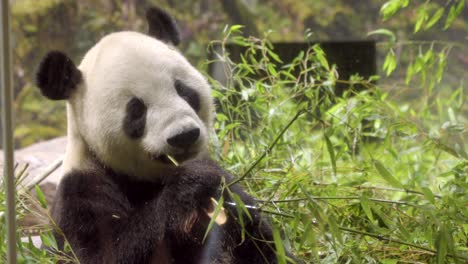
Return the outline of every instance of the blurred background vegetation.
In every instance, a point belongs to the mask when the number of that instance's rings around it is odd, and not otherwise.
[[[270,41],[301,42],[305,40],[306,29],[310,30],[308,40],[320,41],[341,40],[360,40],[374,38],[387,41],[387,38],[372,36],[368,38],[367,33],[383,27],[393,31],[397,40],[391,44],[400,66],[392,76],[379,81],[381,88],[395,91],[390,95],[396,97],[404,96],[408,100],[420,100],[420,94],[417,89],[400,94],[401,88],[408,85],[404,82],[407,63],[421,52],[421,46],[411,41],[428,41],[423,53],[432,45],[436,51],[455,48],[454,52],[450,52],[444,84],[436,87],[443,92],[448,87],[457,87],[463,79],[468,65],[468,54],[466,48],[468,25],[466,21],[468,14],[466,7],[448,30],[441,30],[444,26],[443,18],[433,27],[413,34],[414,26],[418,19],[418,12],[424,5],[427,13],[431,15],[441,7],[447,7],[452,1],[439,0],[417,3],[415,8],[405,8],[399,13],[397,18],[383,22],[379,12],[384,0],[330,0],[326,1],[306,0],[180,0],[176,1],[150,0],[39,0],[13,0],[12,5],[14,44],[14,80],[16,123],[15,139],[17,147],[23,147],[35,142],[65,134],[66,126],[63,103],[48,101],[41,97],[38,90],[34,86],[34,73],[41,57],[49,50],[56,49],[66,52],[78,63],[86,51],[103,36],[111,32],[123,30],[134,30],[144,32],[146,28],[144,13],[148,6],[157,5],[167,10],[177,18],[182,34],[182,43],[181,50],[199,69],[206,70],[207,46],[210,41],[221,38],[223,28],[228,24],[237,24],[246,25],[243,31],[245,35],[263,37],[266,31],[273,30],[269,37]],[[381,42],[379,46],[379,65],[389,50],[389,44]],[[436,40],[450,44],[445,46],[431,41]],[[417,81],[410,85],[418,85]]]
[[[217,60],[224,63],[228,78],[227,83],[221,83],[207,76],[211,82],[218,109],[215,125],[216,133],[213,144],[213,155],[259,200],[262,210],[271,216],[275,232],[275,244],[280,248],[284,245],[307,263],[466,263],[468,259],[468,178],[467,131],[468,113],[466,84],[468,63],[468,11],[465,0],[436,0],[420,1],[398,0],[300,0],[203,0],[195,1],[79,0],[12,0],[15,70],[16,146],[21,147],[42,140],[66,134],[65,103],[44,100],[34,86],[34,72],[41,57],[50,49],[60,49],[79,62],[84,53],[105,34],[120,30],[146,31],[144,12],[149,5],[158,5],[177,17],[182,34],[181,50],[201,71],[208,72],[210,62],[208,57],[210,42],[222,47],[234,41],[247,49],[242,62],[233,62],[225,52],[217,53]],[[378,40],[377,75],[367,78],[354,75],[348,80],[340,79],[340,69],[329,63],[319,46],[312,46],[287,65],[277,66],[282,56],[272,47],[271,42],[306,42],[371,39]],[[58,255],[35,248],[27,242],[20,245],[21,262],[53,263]],[[351,89],[340,96],[335,95],[336,83],[349,85]],[[50,248],[56,248],[50,233],[45,232],[42,238]],[[29,210],[20,203],[19,218]],[[278,249],[279,263],[285,263],[284,254]],[[0,225],[0,238],[4,237],[4,226]],[[359,84],[367,89],[354,89]],[[0,194],[0,210],[4,203]],[[0,253],[6,252],[2,243]]]

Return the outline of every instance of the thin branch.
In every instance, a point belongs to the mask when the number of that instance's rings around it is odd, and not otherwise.
[[[334,184],[315,182],[314,181],[313,185],[318,186],[330,186],[332,185],[338,187],[343,187],[359,189],[379,190],[390,191],[399,192],[412,193],[410,194],[424,195],[424,193],[422,192],[410,189],[404,189],[388,187],[378,186],[365,186],[361,185],[357,186],[342,186]],[[440,195],[434,194],[435,199],[436,198],[440,199],[443,197]]]
[[[458,42],[442,41],[398,41],[400,42],[396,42],[391,46],[394,47],[400,45],[432,45],[436,44],[439,45],[452,46],[460,48],[465,48],[466,46],[462,43]],[[388,42],[379,42],[375,45],[380,46],[387,46],[388,44]]]
[[[416,248],[433,253],[433,254],[437,254],[437,250],[433,250],[433,249],[406,242],[388,237],[383,236],[383,235],[371,233],[363,231],[356,230],[344,227],[340,227],[339,226],[340,230],[345,231],[351,233],[358,234],[375,238],[379,240],[396,243],[398,244],[405,245],[411,247]],[[468,257],[447,253],[446,255],[450,257],[455,258],[466,260],[468,260]]]
[[[362,198],[359,196],[330,196],[326,197],[318,196],[310,196],[311,199],[318,200],[359,200]],[[374,198],[368,198],[370,201],[386,203],[402,205],[405,205],[415,207],[419,207],[418,205],[404,201],[398,201],[382,199]],[[310,199],[308,198],[295,198],[297,199],[277,200],[268,201],[266,200],[257,200],[258,202],[269,203],[282,203],[293,202],[306,201]]]
[[[30,191],[37,185],[38,185],[45,179],[50,175],[57,169],[62,165],[63,160],[60,158],[58,159],[48,167],[46,169],[43,174],[38,177],[36,181],[32,183],[28,189],[28,191]]]
[[[245,179],[252,171],[258,164],[261,160],[263,160],[266,155],[271,152],[280,139],[284,134],[299,117],[307,111],[303,110],[299,110],[296,114],[282,130],[268,147],[255,161],[247,170],[241,177],[228,184],[228,188],[229,187]]]

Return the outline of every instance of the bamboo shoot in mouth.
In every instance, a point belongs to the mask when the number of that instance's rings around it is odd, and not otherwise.
[[[179,165],[179,164],[175,158],[168,154],[166,156],[177,168]]]

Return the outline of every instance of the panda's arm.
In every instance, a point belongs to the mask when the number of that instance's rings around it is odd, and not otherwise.
[[[211,259],[217,259],[216,253],[230,251],[233,258],[230,263],[242,264],[247,263],[277,263],[271,227],[254,206],[256,201],[237,184],[230,187],[230,191],[236,195],[247,205],[253,206],[248,208],[251,219],[235,206],[235,202],[226,190],[223,194],[225,202],[224,206],[228,214],[227,222],[211,232],[220,232],[215,242],[217,249],[212,251]],[[211,206],[210,197],[217,199],[222,195],[220,189],[222,177],[226,183],[233,182],[233,177],[214,162],[209,160],[196,160],[186,162],[178,169],[173,178],[173,182],[169,184],[161,199],[171,211],[172,219],[187,219],[187,212],[193,212],[193,209],[198,209],[198,221],[191,231],[193,236],[202,239],[209,221],[204,211]],[[175,236],[179,237],[181,233],[179,226],[185,226],[184,223],[172,222],[173,226],[169,229],[177,231]],[[243,229],[239,222],[239,212],[241,212],[244,224]],[[246,232],[245,241],[242,241],[242,232]]]
[[[60,183],[52,213],[57,225],[61,229],[81,263],[147,263],[161,238],[164,218],[157,215],[157,198],[146,203],[139,208],[133,208],[118,188],[116,184],[97,171],[75,171],[66,175]]]

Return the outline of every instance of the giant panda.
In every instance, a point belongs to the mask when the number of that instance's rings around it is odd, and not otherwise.
[[[254,206],[254,200],[237,185],[230,186],[230,194],[224,187],[234,178],[209,158],[208,139],[212,126],[214,107],[207,80],[174,48],[180,40],[176,22],[166,13],[157,7],[147,10],[149,35],[133,32],[119,32],[105,36],[87,52],[78,67],[68,56],[59,51],[52,51],[43,58],[37,73],[37,84],[43,95],[53,100],[66,100],[68,125],[66,154],[64,159],[63,174],[51,211],[52,218],[58,228],[57,239],[62,248],[66,240],[81,263],[240,263],[278,263],[271,228]],[[204,240],[212,215],[214,202],[224,197],[227,220],[222,224],[215,223]],[[248,211],[240,210],[234,206],[233,193],[247,205]],[[174,158],[180,165],[172,164],[170,157]]]

